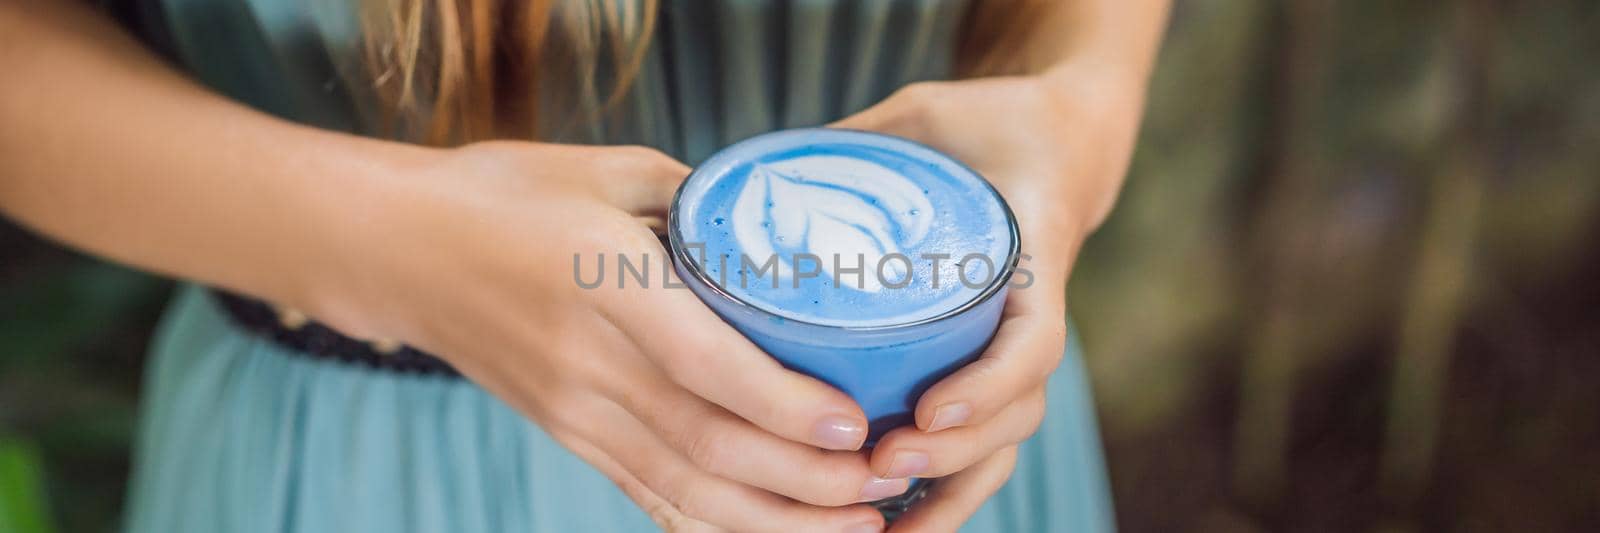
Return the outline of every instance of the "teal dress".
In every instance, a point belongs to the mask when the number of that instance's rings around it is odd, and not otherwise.
[[[153,344],[125,526],[132,533],[297,532],[630,532],[656,529],[618,488],[509,407],[469,381],[438,375],[407,374],[308,356],[242,330],[198,286],[180,289]],[[559,141],[646,144],[694,164],[724,145],[761,131],[826,123],[872,104],[908,82],[949,77],[956,31],[967,6],[961,1],[748,0],[666,1],[640,76],[617,119],[580,124],[561,132]],[[352,0],[148,0],[114,5],[113,12],[155,49],[216,91],[284,118],[333,129],[369,134],[357,95],[336,70],[359,50]],[[1018,466],[1009,481],[961,530],[969,532],[1069,532],[1113,530],[1110,501],[1090,392],[1075,340],[1049,384],[1048,415],[1036,435],[1021,446]]]

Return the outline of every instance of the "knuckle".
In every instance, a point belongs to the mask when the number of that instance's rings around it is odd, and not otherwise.
[[[656,255],[661,260],[667,260],[666,256],[661,256],[659,251],[663,250],[661,242],[650,227],[631,217],[617,220],[617,227],[611,236],[611,246],[618,246],[635,254],[627,260],[637,263],[641,261],[649,261],[652,255]],[[647,264],[642,266],[635,264],[649,275],[651,266]]]
[[[638,250],[637,242],[632,242],[630,234],[634,231],[632,218],[621,216],[620,212],[608,211],[600,215],[589,217],[585,224],[564,236],[572,248],[581,254],[589,254],[584,261],[597,261],[591,254],[602,254]],[[616,268],[608,264],[600,266]],[[615,258],[606,258],[615,262]]]
[[[741,406],[740,415],[757,426],[781,433],[791,431],[792,425],[786,422],[801,420],[808,416],[801,409],[793,408],[786,398],[764,398],[757,396]]]
[[[817,482],[814,493],[806,497],[807,502],[816,505],[834,507],[848,505],[856,503],[861,488],[866,482],[868,474],[864,468],[860,469],[840,468],[836,467],[830,468],[825,467],[815,469]]]
[[[981,387],[983,383],[991,381],[1002,375],[1003,364],[1001,359],[988,357],[972,361],[960,374],[961,378],[952,385],[959,387]]]
[[[690,531],[696,526],[695,521],[681,512],[666,501],[657,500],[644,505],[643,509],[651,520],[654,523],[664,531],[671,533]]]
[[[963,457],[951,457],[947,456],[943,457],[934,456],[932,459],[929,466],[924,475],[931,478],[935,478],[949,476],[960,472],[971,466],[972,459]]]
[[[546,423],[559,428],[568,428],[583,431],[590,428],[591,422],[590,416],[593,411],[588,403],[581,400],[580,396],[574,392],[561,387],[554,387],[545,394],[539,401],[538,409],[544,417]]]
[[[948,464],[942,465],[936,464],[928,469],[928,476],[935,478],[951,476],[959,473],[971,466],[971,463],[963,462],[960,464]]]
[[[1058,340],[1047,344],[1038,355],[1041,362],[1037,365],[1038,371],[1030,374],[1030,383],[1041,384],[1047,381],[1052,374],[1058,369],[1065,357],[1066,344],[1063,330]]]
[[[1049,338],[1056,344],[1064,348],[1069,332],[1068,326],[1064,321],[1056,320],[1050,320],[1046,322],[1046,326]]]
[[[662,179],[670,183],[677,183],[686,177],[690,170],[688,167],[678,160],[659,152],[656,153],[660,156],[653,160],[652,169],[652,175]]]
[[[1026,403],[1033,412],[1040,414],[1044,413],[1048,404],[1048,388],[1042,385],[1037,388],[1035,392],[1031,394],[1025,399]]]
[[[615,358],[603,356],[593,347],[597,339],[589,338],[581,338],[577,335],[567,335],[565,340],[556,341],[562,349],[558,354],[550,357],[553,362],[560,365],[560,382],[569,386],[591,386],[608,387],[614,384],[616,372]]]
[[[627,158],[628,162],[643,163],[659,158],[665,157],[661,152],[647,146],[641,145],[620,145],[613,148],[617,153]]]
[[[667,377],[673,382],[693,390],[703,377],[706,364],[710,362],[708,354],[703,350],[699,348],[697,344],[680,337],[677,348],[662,352],[659,363]],[[679,335],[685,334],[681,331]]]
[[[605,151],[597,153],[596,163],[606,172],[617,175],[628,175],[635,174],[646,168],[654,157],[653,151],[646,147],[633,145],[621,145],[598,148]]]
[[[705,503],[699,495],[704,491],[700,485],[705,479],[694,473],[690,472],[679,475],[673,475],[664,473],[641,479],[658,495],[662,505],[651,513],[652,520],[662,520],[681,527],[696,520],[705,521]],[[663,525],[664,529],[672,530]]]
[[[936,82],[920,82],[907,85],[898,90],[896,96],[908,104],[917,107],[929,107],[935,104],[941,92],[942,86]]]
[[[974,438],[960,439],[951,438],[930,447],[929,462],[927,473],[928,477],[940,477],[950,475],[961,471],[969,467],[981,458],[984,454],[978,439]]]
[[[703,491],[693,490],[681,490],[667,496],[663,496],[681,518],[668,520],[675,520],[678,528],[687,528],[692,520],[709,521],[709,513],[712,508],[699,495]],[[667,531],[678,531],[670,528]]]
[[[1024,421],[1022,430],[1015,440],[1017,442],[1022,442],[1032,437],[1038,430],[1045,420],[1046,410],[1042,402],[1036,405],[1032,405],[1027,408],[1027,417]]]
[[[667,409],[659,397],[648,390],[634,386],[616,386],[606,390],[604,394],[630,414],[633,418],[659,432],[670,429],[669,420],[664,414]]]
[[[903,107],[897,115],[896,119],[899,128],[909,131],[926,131],[934,128],[937,121],[937,113],[944,92],[940,86],[932,82],[923,82],[906,86],[896,93],[897,97],[896,102]]]
[[[607,477],[623,490],[625,494],[643,510],[652,522],[662,529],[669,532],[686,531],[694,525],[694,521],[686,517],[667,501],[657,496],[641,483],[625,477],[608,473]]]
[[[1027,400],[1034,412],[1042,416],[1047,411],[1049,388],[1046,384],[1040,384],[1034,393],[1029,396]]]
[[[684,438],[682,448],[685,455],[694,464],[706,470],[711,471],[726,465],[731,453],[737,453],[732,448],[731,440],[723,432],[702,428],[690,431]]]
[[[665,340],[669,341],[658,350],[647,350],[658,355],[654,357],[669,380],[692,389],[691,385],[698,383],[712,363],[713,346],[707,343],[697,327],[691,326],[673,329]]]
[[[718,379],[729,372],[729,362],[718,354],[734,353],[735,349],[727,344],[724,338],[699,326],[687,326],[670,333],[671,347],[663,350],[659,363],[670,380],[704,398],[715,403],[719,398],[738,393],[746,388],[749,384],[743,380]],[[766,403],[752,399],[743,401],[753,409],[762,409]]]
[[[682,170],[683,165],[671,157],[656,149],[640,145],[627,145],[618,147],[619,153],[623,155],[632,169],[653,177],[669,176]]]
[[[1017,462],[1018,454],[1018,447],[1014,445],[1000,450],[999,455],[999,460],[1005,471],[1005,478],[1009,478]]]

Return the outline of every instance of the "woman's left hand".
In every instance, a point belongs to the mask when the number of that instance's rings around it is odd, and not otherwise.
[[[831,126],[887,133],[919,141],[962,160],[992,182],[1015,212],[1023,247],[1022,268],[1014,278],[996,337],[979,359],[936,384],[921,397],[915,411],[916,426],[897,429],[884,436],[872,451],[871,466],[877,476],[939,478],[928,497],[892,525],[890,531],[956,531],[1009,476],[1015,463],[1017,445],[1035,432],[1045,415],[1045,382],[1063,356],[1067,341],[1065,284],[1081,244],[1109,213],[1128,164],[1143,102],[1143,83],[1114,83],[1109,76],[1080,75],[1060,69],[1041,76],[992,78],[911,84],[878,104]]]

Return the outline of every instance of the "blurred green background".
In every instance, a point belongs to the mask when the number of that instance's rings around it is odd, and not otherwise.
[[[1068,294],[1090,358],[1121,526],[1126,531],[1600,531],[1600,62],[1600,4],[1591,0],[1342,1],[1180,0],[1152,88],[1146,127],[1119,208],[1084,253]],[[168,282],[72,254],[0,221],[0,532],[103,531],[115,528],[126,479],[145,346],[171,287]]]

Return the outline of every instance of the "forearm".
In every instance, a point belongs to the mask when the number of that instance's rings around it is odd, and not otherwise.
[[[262,114],[210,92],[172,71],[108,21],[74,2],[21,2],[0,2],[0,68],[8,79],[0,85],[0,212],[63,243],[137,267],[268,296],[293,298],[303,281],[287,275],[313,258],[329,256],[342,223],[352,216],[341,206],[362,201],[360,194],[422,149],[303,127]]]
[[[1167,0],[1071,0],[1062,2],[1060,11],[1051,17],[1048,27],[1040,35],[1035,45],[1045,49],[1041,55],[1050,61],[1045,68],[1045,77],[1055,79],[1070,77],[1081,83],[1084,76],[1137,87],[1141,93],[1150,73],[1165,30],[1171,2]]]
[[[1083,218],[1074,222],[1086,232],[1098,227],[1107,218],[1124,179],[1143,113],[1147,86],[1167,23],[1171,0],[1076,0],[1063,2],[1033,44],[1036,56],[1049,59],[1038,76],[1042,84],[1055,96],[1053,110],[1062,115],[1062,126],[1082,130],[1072,138],[1079,139],[1072,171],[1057,176],[1047,187],[1056,192]]]

